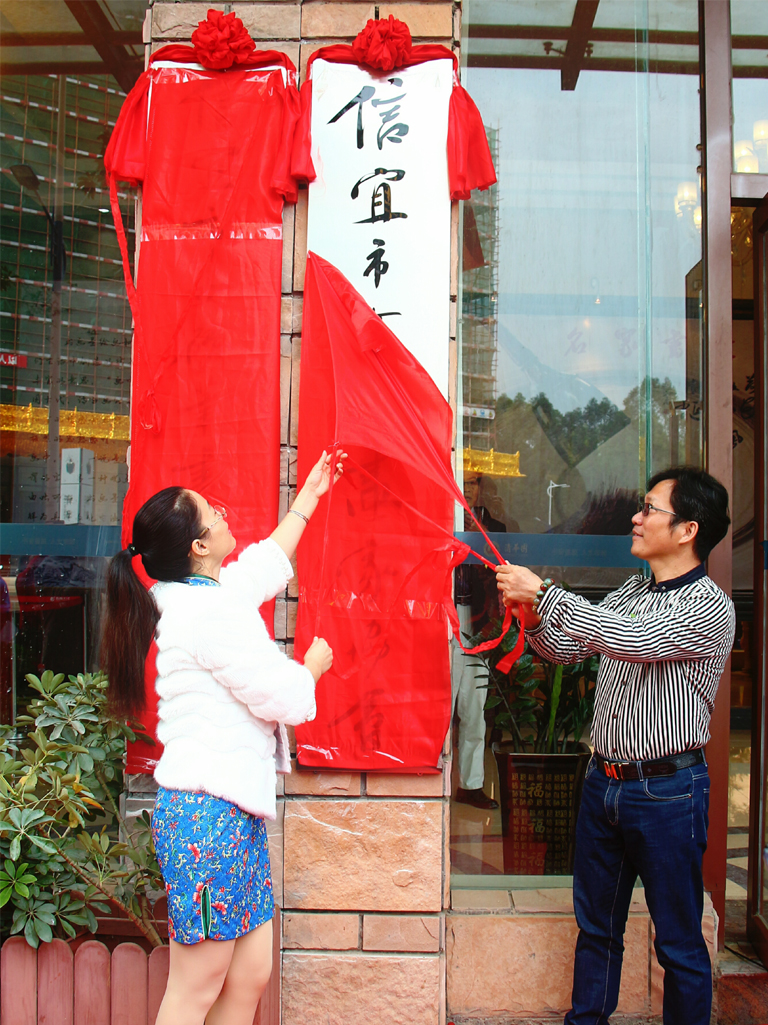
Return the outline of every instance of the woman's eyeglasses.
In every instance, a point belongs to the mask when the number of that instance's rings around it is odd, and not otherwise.
[[[674,516],[678,515],[672,511],[662,509],[642,500],[638,500],[638,512],[642,513],[643,517],[647,517],[651,511],[654,511]]]
[[[217,515],[213,521],[207,526],[203,530],[199,536],[198,534],[198,539],[201,538],[219,522],[223,519],[226,519],[228,515],[226,508],[222,506],[212,506]]]

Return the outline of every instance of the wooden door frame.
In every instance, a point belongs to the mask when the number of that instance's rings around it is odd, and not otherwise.
[[[733,478],[732,435],[732,279],[731,236],[731,49],[729,0],[699,0],[702,136],[702,172],[705,389],[705,466],[732,494]],[[730,738],[730,657],[720,682],[710,726],[711,739],[706,749],[711,781],[708,845],[704,860],[704,886],[710,893],[719,918],[718,947],[722,947],[724,940]],[[729,596],[732,590],[732,535],[730,529],[724,540],[712,551],[707,564],[708,574]]]
[[[768,195],[753,214],[755,334],[755,549],[754,576],[754,663],[752,748],[751,757],[749,851],[748,867],[747,930],[750,939],[764,964],[768,965],[768,916],[761,912],[762,875],[763,871],[762,860],[766,826],[765,807],[766,740],[768,736],[768,705],[766,690],[768,679],[768,654],[766,650],[766,615],[768,611],[768,574],[765,569],[768,555],[762,544],[768,537],[768,497],[765,490],[768,477],[768,409],[766,375],[768,368],[768,263],[765,256],[768,245]]]

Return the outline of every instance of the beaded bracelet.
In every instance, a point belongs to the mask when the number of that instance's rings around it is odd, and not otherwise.
[[[535,612],[537,611],[540,602],[549,588],[555,584],[551,578],[546,578],[542,583],[536,594],[536,596],[532,603],[532,607]]]

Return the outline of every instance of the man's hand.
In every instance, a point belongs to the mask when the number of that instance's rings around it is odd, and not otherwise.
[[[542,579],[525,567],[508,564],[498,567],[496,573],[498,589],[501,591],[505,606],[515,603],[521,603],[525,605],[530,605],[536,597],[536,593],[543,583]]]

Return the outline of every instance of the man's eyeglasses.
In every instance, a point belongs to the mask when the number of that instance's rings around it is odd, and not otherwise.
[[[647,517],[651,511],[654,511],[674,516],[678,515],[674,512],[669,510],[665,510],[655,506],[651,503],[638,500],[638,512],[642,513],[643,517]]]
[[[227,519],[227,510],[222,506],[212,506],[217,515],[213,521],[207,526],[203,530],[199,536],[198,534],[198,539],[201,538],[219,522],[223,519]]]

